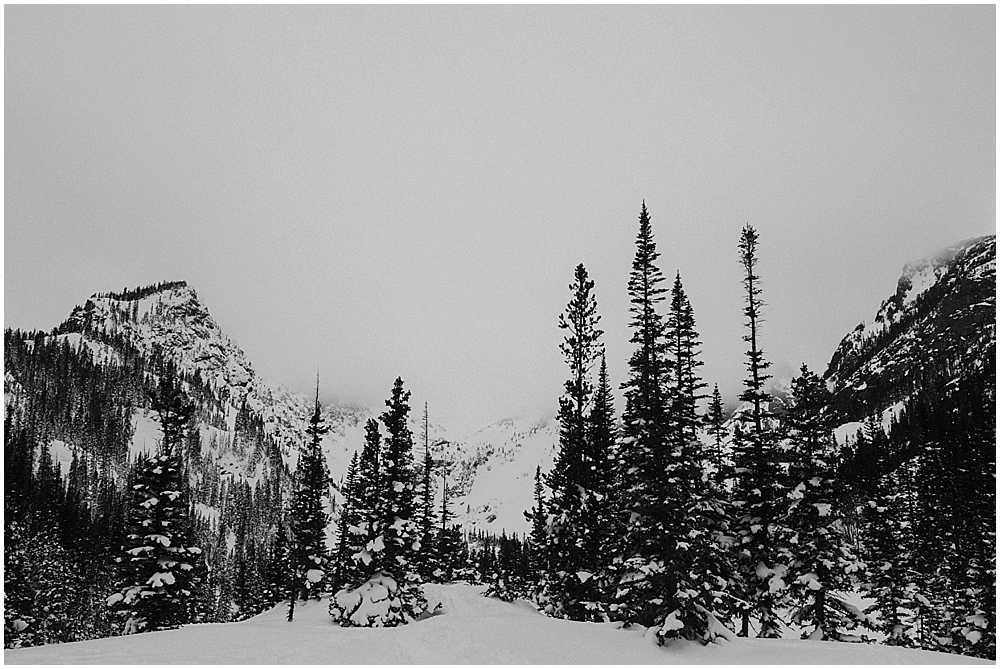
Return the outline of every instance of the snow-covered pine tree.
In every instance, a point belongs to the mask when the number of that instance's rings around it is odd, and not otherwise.
[[[90,628],[92,623],[86,619],[84,604],[88,596],[87,585],[80,580],[78,566],[71,553],[64,548],[50,529],[29,536],[22,523],[10,519],[5,525],[4,596],[4,647],[15,648],[52,643],[62,643],[96,636]]]
[[[604,353],[602,350],[597,383],[587,424],[588,435],[587,444],[590,467],[590,480],[592,495],[596,503],[590,506],[588,510],[594,517],[587,522],[595,533],[592,543],[598,547],[600,570],[595,576],[597,590],[605,594],[606,599],[610,604],[609,557],[614,554],[614,542],[619,533],[614,505],[616,441],[617,428],[613,403],[614,399]]]
[[[435,538],[435,519],[433,473],[434,463],[430,451],[428,405],[425,401],[423,416],[423,441],[422,464],[420,472],[420,478],[418,516],[421,549],[416,555],[417,559],[416,566],[423,580],[429,580],[437,567],[437,550]]]
[[[149,394],[163,434],[158,455],[148,458],[141,464],[132,487],[132,503],[129,514],[130,528],[122,561],[123,587],[106,600],[124,618],[122,633],[126,634],[172,628],[190,621],[192,607],[190,602],[196,585],[193,581],[194,568],[201,555],[201,549],[191,544],[191,530],[186,479],[182,471],[181,437],[195,407],[188,401],[172,369],[168,367],[161,376],[157,390]]]
[[[861,431],[858,435],[853,448],[855,453],[871,453],[878,459],[872,468],[876,485],[870,499],[863,500],[861,538],[870,580],[866,595],[872,600],[872,604],[865,612],[869,617],[868,626],[884,635],[884,643],[896,646],[913,647],[918,645],[919,615],[922,605],[915,597],[919,592],[914,562],[915,542],[915,505],[914,474],[915,462],[909,461],[896,464],[894,469],[888,452],[889,444],[882,430],[877,431],[874,442]],[[877,476],[882,469],[888,473]]]
[[[548,535],[546,513],[545,515],[546,501],[544,495],[544,487],[540,466],[536,466],[536,471],[534,477],[534,495],[535,505],[529,510],[523,512],[525,519],[531,523],[531,530],[528,538],[531,572],[536,575],[536,579],[540,585],[541,576],[545,568],[547,551],[546,544]]]
[[[655,308],[664,298],[663,276],[655,263],[658,256],[648,213],[644,201],[640,214],[635,256],[629,280],[631,342],[637,346],[629,361],[629,378],[623,385],[626,403],[622,419],[617,478],[619,484],[615,498],[620,531],[612,567],[615,601],[610,607],[613,618],[645,626],[662,625],[668,612],[664,608],[662,592],[672,589],[668,582],[669,566],[663,561],[660,549],[665,529],[673,523],[677,509],[667,505],[668,490],[666,429],[667,403],[664,384],[670,360],[665,356],[664,321]]]
[[[459,527],[450,525],[451,514],[449,508],[449,494],[447,482],[447,471],[443,469],[442,480],[442,501],[440,519],[440,527],[436,538],[437,548],[438,566],[434,573],[434,577],[437,581],[446,583],[455,580],[465,565],[463,553],[464,543]]]
[[[355,588],[366,580],[370,574],[376,544],[376,538],[381,536],[383,529],[382,509],[384,477],[380,469],[382,450],[382,438],[378,422],[370,418],[365,425],[365,442],[358,461],[356,477],[351,489],[351,498],[344,503],[352,510],[346,534],[342,535],[347,545],[342,549],[345,558],[340,567],[338,590]],[[335,605],[331,601],[331,613]]]
[[[703,421],[697,411],[697,402],[705,385],[698,375],[700,347],[693,311],[678,272],[671,293],[671,303],[665,331],[666,353],[671,364],[666,368],[665,391],[668,401],[665,465],[662,501],[672,512],[669,523],[663,524],[658,556],[667,566],[667,575],[659,598],[663,600],[665,616],[658,632],[661,640],[680,638],[708,643],[724,632],[714,615],[723,605],[732,570],[721,540],[728,528],[718,489],[711,482],[698,430]]]
[[[840,593],[848,591],[862,574],[865,565],[856,556],[845,533],[841,508],[843,492],[836,479],[836,447],[832,432],[834,422],[831,411],[831,397],[823,381],[803,364],[799,376],[792,380],[789,407],[782,417],[790,451],[787,486],[790,503],[783,525],[786,532],[781,542],[782,562],[789,565],[788,584],[793,605],[791,620],[810,629],[803,633],[804,638],[823,640],[841,640],[865,618],[858,609],[844,600]]]
[[[358,459],[359,455],[356,450],[352,455],[341,490],[344,500],[340,508],[340,512],[337,522],[337,542],[331,561],[331,571],[330,584],[332,593],[339,591],[344,584],[350,580],[349,567],[353,566],[350,530],[352,526],[357,526],[360,521],[358,516],[356,492],[358,484]]]
[[[378,468],[378,502],[375,507],[378,524],[359,529],[366,532],[372,526],[377,533],[358,555],[360,578],[368,578],[355,587],[345,586],[331,598],[330,613],[339,625],[378,627],[406,624],[425,611],[426,602],[421,589],[422,581],[415,567],[415,555],[420,549],[420,528],[416,517],[417,503],[412,460],[413,436],[407,424],[410,392],[404,390],[402,379],[396,378],[390,400],[386,400],[387,409],[380,417],[387,433]],[[365,462],[364,452],[361,461]]]
[[[712,393],[707,414],[705,418],[708,432],[711,438],[711,454],[709,459],[714,469],[713,479],[721,491],[724,480],[731,479],[731,473],[724,460],[723,439],[725,435],[725,415],[722,397],[717,384],[715,384]]]
[[[606,614],[605,594],[599,591],[596,576],[603,571],[604,557],[601,553],[598,507],[604,502],[595,495],[593,480],[596,470],[605,471],[608,466],[607,457],[601,462],[592,462],[593,449],[589,448],[588,419],[593,388],[590,372],[601,351],[596,300],[592,292],[595,285],[581,263],[575,270],[573,283],[569,286],[572,296],[566,310],[559,318],[559,327],[566,332],[560,348],[570,369],[570,379],[566,381],[564,393],[560,400],[559,419],[560,423],[559,450],[546,482],[552,492],[547,509],[548,522],[541,598],[548,614],[577,620],[602,620]]]
[[[759,637],[778,637],[780,632],[778,608],[786,586],[784,579],[787,566],[776,562],[775,538],[779,534],[777,523],[782,516],[779,505],[784,496],[779,484],[777,435],[769,408],[771,398],[765,389],[770,364],[764,357],[759,338],[762,307],[760,278],[757,274],[759,235],[751,225],[743,227],[739,243],[739,259],[744,271],[745,306],[743,310],[747,332],[743,338],[751,347],[746,353],[748,377],[744,381],[745,390],[738,398],[750,408],[738,411],[733,443],[734,485],[732,493],[734,528],[737,538],[737,563],[741,576],[739,580],[740,636],[749,636],[751,614],[759,621]]]
[[[326,531],[330,518],[328,511],[329,488],[332,483],[321,446],[322,438],[330,428],[324,424],[319,401],[319,385],[317,381],[314,409],[306,431],[307,439],[301,446],[295,477],[295,488],[290,506],[289,523],[292,539],[290,546],[289,621],[293,620],[295,601],[301,599],[318,598],[325,589],[327,578],[328,550],[326,544]]]

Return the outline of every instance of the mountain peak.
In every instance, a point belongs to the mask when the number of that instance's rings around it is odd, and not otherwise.
[[[133,289],[124,288],[120,293],[99,293],[92,295],[91,299],[107,298],[122,301],[137,301],[155,294],[172,292],[181,293],[185,293],[197,301],[197,296],[193,288],[188,285],[186,281],[180,281],[166,281],[142,287],[137,287]]]
[[[984,236],[965,240],[924,258],[906,263],[897,285],[896,293],[883,303],[875,319],[875,323],[890,323],[922,294],[947,274],[957,269],[962,270],[965,265],[979,265],[978,260],[995,260],[995,236]]]

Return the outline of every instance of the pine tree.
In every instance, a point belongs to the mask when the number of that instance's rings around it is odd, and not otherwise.
[[[416,517],[417,504],[412,461],[413,438],[407,423],[410,392],[403,390],[403,380],[397,377],[390,399],[386,401],[387,410],[379,417],[387,432],[380,460],[379,502],[375,507],[380,524],[374,528],[378,533],[361,551],[359,570],[368,579],[355,588],[343,588],[331,599],[330,612],[336,622],[344,626],[394,626],[410,622],[425,610],[426,603],[421,590],[421,579],[416,570],[416,554],[420,549],[420,528]]]
[[[667,404],[664,389],[668,361],[665,356],[665,334],[663,321],[655,306],[664,300],[663,276],[655,263],[658,257],[648,213],[644,201],[640,214],[635,256],[628,285],[633,343],[636,349],[629,361],[630,375],[624,386],[626,405],[623,417],[617,476],[621,485],[616,499],[621,533],[613,566],[617,585],[611,609],[615,618],[649,627],[662,622],[663,608],[655,603],[665,586],[667,566],[653,555],[658,549],[663,527],[669,523],[672,510],[665,505],[666,414]]]
[[[319,387],[318,380],[313,414],[306,429],[308,441],[304,443],[300,451],[289,518],[292,541],[290,545],[291,571],[288,620],[293,620],[295,603],[299,599],[318,598],[326,586],[326,573],[328,558],[326,543],[326,530],[330,519],[328,511],[329,488],[332,483],[321,446],[322,437],[330,430],[323,420],[318,396]]]
[[[914,461],[901,463],[893,470],[877,478],[877,484],[871,499],[863,506],[864,522],[862,530],[864,553],[871,579],[867,594],[873,603],[866,611],[870,617],[869,626],[884,635],[885,644],[908,647],[916,646],[920,626],[918,616],[922,605],[916,597],[920,589],[914,562],[915,538],[915,516]],[[889,447],[884,434],[879,430],[876,442],[862,432],[855,441],[855,452],[871,451],[884,454],[873,468],[875,472],[890,468],[885,454]]]
[[[715,470],[715,484],[721,488],[724,481],[732,477],[724,461],[723,438],[725,434],[725,416],[722,398],[717,384],[715,383],[706,418],[708,432],[712,439],[710,460]]]
[[[449,498],[447,480],[447,472],[444,470],[442,477],[442,498],[440,527],[437,538],[437,544],[438,566],[434,573],[435,578],[440,582],[450,582],[456,579],[464,567],[464,558],[463,554],[464,542],[459,528],[450,525]]]
[[[788,496],[791,501],[787,518],[782,522],[786,530],[781,547],[785,553],[781,561],[789,565],[789,583],[793,604],[792,621],[813,627],[803,636],[814,639],[841,640],[864,619],[860,612],[837,594],[853,587],[852,579],[860,576],[863,565],[853,552],[843,530],[840,487],[835,478],[836,462],[832,431],[834,424],[830,409],[831,397],[822,380],[803,365],[799,376],[792,381],[790,406],[783,417],[791,454],[788,476]]]
[[[536,470],[534,478],[534,506],[528,511],[523,512],[525,517],[531,524],[532,529],[529,535],[528,543],[530,547],[531,565],[533,573],[540,576],[546,569],[547,553],[548,525],[545,511],[546,503],[544,496],[544,486],[540,466],[536,466]]]
[[[349,489],[350,497],[344,501],[348,516],[344,522],[346,531],[341,533],[341,545],[339,551],[343,561],[338,564],[338,590],[358,588],[372,573],[370,566],[375,558],[375,548],[382,545],[383,520],[382,513],[384,476],[380,470],[382,451],[382,438],[378,422],[370,418],[365,425],[365,442],[356,466],[356,473]],[[335,609],[334,602],[331,602],[331,613]]]
[[[432,481],[433,465],[433,459],[430,452],[428,407],[425,401],[423,420],[423,452],[420,488],[420,503],[418,517],[420,528],[420,541],[421,549],[418,554],[417,567],[423,579],[428,580],[437,568],[435,534],[434,490]]]
[[[751,613],[757,618],[760,625],[758,637],[780,637],[778,606],[784,590],[787,566],[776,562],[775,538],[778,533],[779,504],[782,494],[779,488],[777,439],[769,410],[770,396],[765,390],[765,382],[771,378],[766,372],[770,364],[764,357],[759,338],[762,309],[760,278],[757,274],[759,236],[751,225],[743,228],[739,244],[739,258],[744,271],[746,333],[743,338],[751,347],[746,353],[748,377],[744,381],[745,390],[739,397],[750,409],[738,411],[733,443],[733,454],[735,481],[732,495],[738,544],[738,563],[741,573],[741,636],[748,636]]]
[[[172,628],[190,621],[191,599],[196,586],[192,578],[202,549],[191,544],[192,534],[188,507],[186,478],[183,474],[179,448],[185,425],[195,411],[170,369],[161,377],[158,390],[150,395],[163,432],[159,454],[142,463],[132,487],[131,528],[123,561],[124,586],[107,599],[108,605],[116,608],[125,619],[123,634]]]
[[[346,582],[350,580],[349,567],[353,565],[351,546],[350,528],[357,526],[360,520],[356,506],[357,502],[358,470],[358,452],[354,451],[349,464],[345,480],[341,490],[344,500],[337,523],[337,542],[332,561],[331,591],[338,592]]]
[[[662,641],[676,638],[708,642],[713,640],[722,632],[713,612],[721,609],[731,575],[729,564],[719,539],[728,528],[717,488],[710,483],[698,429],[703,422],[697,411],[697,402],[705,385],[698,376],[700,345],[692,308],[685,292],[678,272],[671,293],[671,305],[666,324],[666,353],[672,361],[665,376],[665,394],[668,399],[665,469],[660,498],[672,513],[661,527],[658,558],[667,566],[661,592],[664,615],[658,633]]]
[[[594,285],[582,263],[576,267],[573,284],[569,286],[573,296],[559,320],[559,327],[566,332],[560,348],[570,369],[570,379],[566,381],[559,412],[560,430],[559,449],[554,466],[546,480],[552,494],[547,511],[549,521],[542,595],[547,611],[553,615],[578,620],[600,620],[605,614],[605,595],[598,590],[595,576],[603,571],[597,508],[604,502],[595,495],[594,482],[595,469],[606,470],[608,461],[595,462],[591,459],[595,454],[589,444],[588,418],[593,387],[589,374],[600,353],[597,305],[592,292]]]
[[[588,437],[587,441],[590,483],[593,497],[596,503],[587,508],[591,516],[585,524],[593,529],[595,536],[592,541],[601,557],[601,572],[594,577],[599,580],[598,591],[607,592],[609,586],[608,581],[609,555],[613,555],[613,545],[618,532],[617,519],[614,512],[616,438],[617,432],[612,390],[605,357],[602,350],[598,379],[588,420]]]

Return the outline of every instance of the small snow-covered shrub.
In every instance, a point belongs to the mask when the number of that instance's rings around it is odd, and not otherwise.
[[[418,584],[411,582],[400,583],[384,572],[379,572],[355,589],[342,589],[331,598],[330,612],[335,621],[342,626],[377,627],[391,627],[411,622],[427,609],[427,604]]]

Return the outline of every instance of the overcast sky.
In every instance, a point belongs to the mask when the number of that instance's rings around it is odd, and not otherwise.
[[[779,377],[805,363],[822,373],[840,339],[892,293],[903,264],[961,240],[996,232],[995,6],[498,6],[7,6],[5,16],[5,129],[4,326],[51,329],[92,293],[179,279],[187,280],[264,377],[304,390],[319,369],[327,398],[372,405],[387,397],[397,374],[438,420],[476,427],[506,416],[554,414],[567,370],[558,349],[557,318],[569,299],[573,268],[582,261],[594,279],[613,383],[624,381],[630,352],[626,288],[642,199],[649,209],[665,276],[680,271],[703,339],[704,378],[733,399],[744,375],[738,235],[746,222],[758,228],[765,307],[763,346]]]

